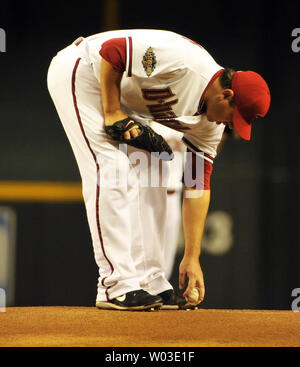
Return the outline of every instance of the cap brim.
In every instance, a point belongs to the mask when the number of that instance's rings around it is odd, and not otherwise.
[[[251,139],[251,133],[252,125],[247,122],[240,113],[236,106],[234,109],[233,116],[233,126],[236,131],[241,138],[248,141]]]

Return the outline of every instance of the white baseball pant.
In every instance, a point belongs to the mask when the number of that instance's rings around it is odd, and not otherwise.
[[[74,43],[60,52],[52,59],[48,72],[48,89],[74,153],[81,174],[83,196],[93,245],[95,260],[99,268],[98,288],[96,301],[106,301],[133,290],[143,289],[154,295],[172,288],[164,273],[164,251],[163,247],[166,217],[166,187],[143,187],[141,178],[147,176],[150,171],[150,154],[143,153],[147,158],[147,165],[132,164],[134,155],[143,152],[129,146],[127,153],[119,150],[119,144],[108,137],[104,130],[104,120],[102,111],[100,86],[92,65],[81,57]],[[152,165],[151,170],[159,176],[159,165]],[[114,176],[115,169],[117,169],[116,182],[110,182]]]

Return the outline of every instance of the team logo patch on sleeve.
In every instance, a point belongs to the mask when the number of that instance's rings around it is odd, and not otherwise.
[[[152,48],[150,47],[149,47],[143,57],[142,64],[146,73],[146,74],[149,78],[155,68],[157,63],[156,58],[156,57]]]

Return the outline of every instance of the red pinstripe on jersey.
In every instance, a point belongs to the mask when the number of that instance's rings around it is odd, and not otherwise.
[[[77,58],[72,75],[72,90],[73,102],[77,118],[83,137],[92,156],[96,166],[97,177],[96,192],[96,196],[95,211],[97,227],[98,234],[103,254],[109,265],[111,270],[111,274],[113,273],[114,269],[112,264],[109,260],[106,254],[104,247],[101,231],[99,215],[99,208],[100,186],[100,168],[95,154],[90,145],[89,141],[86,136],[84,129],[79,111],[77,102],[75,86],[76,74],[81,58]],[[102,278],[102,286],[106,287],[104,283],[107,277]],[[108,292],[109,286],[106,289],[106,294],[107,300],[109,300],[107,291]]]
[[[222,69],[215,73],[207,85],[203,92],[199,102],[197,114],[201,114],[203,112],[201,111],[203,106],[204,100],[203,101],[206,92],[209,86],[223,73],[224,69]]]
[[[132,37],[128,37],[128,43],[129,49],[128,56],[129,54],[128,67],[128,77],[131,77],[132,75]]]

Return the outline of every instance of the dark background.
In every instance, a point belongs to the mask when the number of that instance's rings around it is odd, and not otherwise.
[[[202,251],[202,265],[205,273],[207,292],[203,307],[212,308],[243,308],[290,309],[292,289],[300,287],[299,205],[299,161],[300,151],[298,139],[300,54],[292,51],[292,29],[300,27],[299,6],[294,2],[187,1],[183,2],[163,1],[157,2],[88,0],[83,3],[66,1],[20,2],[6,0],[0,4],[0,27],[6,31],[6,53],[0,53],[0,108],[1,114],[0,149],[0,181],[80,181],[79,174],[69,145],[48,93],[46,84],[47,70],[52,57],[79,36],[86,36],[114,28],[152,28],[172,30],[193,39],[204,46],[221,65],[243,70],[250,69],[262,74],[270,86],[272,101],[270,110],[266,118],[255,123],[252,142],[229,138],[216,162],[212,179],[212,199],[210,211],[223,210],[233,219],[233,246],[223,255],[213,255],[208,251]],[[81,202],[68,204],[4,202],[0,204],[14,208],[17,214],[17,235],[15,305],[93,305],[96,291],[97,275],[84,207]],[[172,278],[175,288],[177,283],[177,267]],[[177,263],[181,257],[182,246],[179,247]]]

